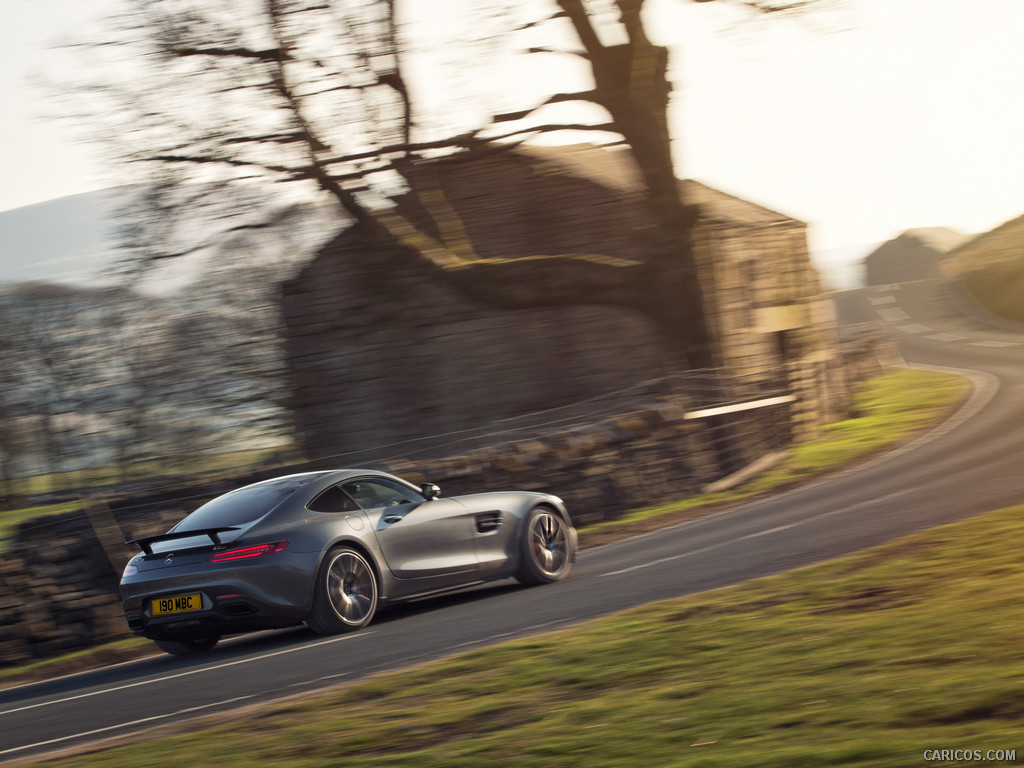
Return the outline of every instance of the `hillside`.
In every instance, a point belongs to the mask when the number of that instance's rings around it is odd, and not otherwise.
[[[973,296],[996,315],[1014,321],[1024,323],[1024,302],[1020,301],[1024,293],[1024,214],[976,237],[948,253],[942,262],[942,270],[945,275],[961,279]]]
[[[866,285],[882,285],[924,279],[932,275],[936,265],[945,253],[968,240],[969,236],[948,228],[940,227],[909,229],[897,237],[884,243],[863,260]]]
[[[89,282],[111,263],[113,257],[111,245],[115,225],[112,219],[119,193],[115,188],[65,197],[11,210],[0,212],[0,282],[45,281],[74,282]]]
[[[82,286],[96,286],[116,282],[105,275],[120,258],[117,249],[117,217],[129,195],[140,188],[120,187],[65,197],[0,213],[0,283],[48,282]],[[174,234],[186,245],[181,248],[190,255],[169,261],[136,286],[151,294],[171,295],[201,279],[232,265],[238,268],[288,262],[298,267],[346,223],[334,206],[318,203],[286,205],[257,198],[253,199],[249,215],[254,219],[267,219],[274,223],[250,228],[255,234],[243,238],[236,220],[190,217]]]

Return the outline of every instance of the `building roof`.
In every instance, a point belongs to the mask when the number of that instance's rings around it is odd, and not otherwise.
[[[941,253],[945,253],[970,240],[972,236],[964,234],[952,229],[944,227],[928,227],[926,228],[917,228],[906,230],[900,237],[912,237],[927,246]]]
[[[517,151],[527,156],[540,168],[550,173],[567,172],[622,193],[639,193],[644,189],[638,168],[627,149],[609,149],[587,144],[555,146],[520,146]],[[778,223],[803,223],[784,214],[728,194],[698,181],[686,179],[679,182],[681,195],[685,203],[700,205],[703,219],[727,225],[758,225]]]

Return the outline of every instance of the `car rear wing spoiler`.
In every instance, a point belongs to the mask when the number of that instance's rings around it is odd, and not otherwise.
[[[134,545],[140,547],[146,555],[153,555],[152,545],[159,542],[203,536],[209,536],[215,546],[221,544],[219,533],[241,530],[237,527],[217,527],[212,528],[172,532],[126,541],[126,545],[130,546]]]

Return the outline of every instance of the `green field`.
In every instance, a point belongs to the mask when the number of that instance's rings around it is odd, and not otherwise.
[[[960,280],[977,301],[994,314],[1015,322],[1024,323],[1024,302],[1020,301],[1024,293],[1024,215],[1006,222],[992,230],[976,237],[949,252],[941,259],[941,270],[948,276]]]
[[[134,467],[128,475],[114,468],[106,468],[40,475],[18,479],[9,484],[0,482],[0,495],[22,497],[53,492],[73,492],[85,487],[87,495],[94,495],[88,489],[121,482],[159,478],[171,470],[192,479],[231,476],[236,476],[265,465],[268,458],[287,454],[293,448],[281,448],[194,457],[171,467],[153,461]],[[25,520],[82,508],[79,500],[46,505],[0,510],[0,539],[12,536],[18,524]]]
[[[972,295],[993,314],[1018,323],[1024,323],[1024,303],[1021,299],[1024,294],[1024,254],[1018,254],[1016,257],[969,273],[965,278],[965,284]]]

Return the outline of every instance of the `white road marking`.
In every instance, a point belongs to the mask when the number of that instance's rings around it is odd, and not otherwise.
[[[502,640],[517,639],[537,634],[542,630],[548,627],[556,626],[560,626],[563,622],[559,620],[554,620],[507,632],[497,633],[484,638],[468,641],[452,646],[453,650],[494,644],[495,641]]]
[[[897,299],[895,296],[888,295],[888,296],[873,297],[869,297],[869,300],[872,305],[876,306],[884,304],[888,304],[895,303]]]
[[[179,715],[194,713],[206,709],[228,705],[254,697],[253,695],[249,695],[184,709],[169,713],[149,717],[70,735],[31,744],[0,750],[0,755],[6,755],[27,750],[48,746],[75,739],[88,737],[111,731],[145,724]]]
[[[840,514],[844,514],[864,507],[888,501],[915,492],[917,488],[905,488],[882,497],[868,500],[846,507],[826,512],[781,526],[756,532],[710,545],[694,550],[680,553],[626,568],[600,574],[600,577],[620,575],[693,556],[718,549],[735,543],[744,541],[801,526]]]
[[[901,308],[888,308],[878,310],[878,315],[884,320],[891,322],[896,322],[910,319],[909,315]]]
[[[915,323],[911,324],[898,325],[897,329],[906,333],[926,333],[932,330],[930,327]]]
[[[90,692],[1,711],[0,716],[39,708],[121,691],[140,686],[147,686],[166,681],[271,658],[329,644],[343,641],[357,637],[364,637],[374,633],[364,631],[354,635],[344,635],[327,639],[316,643],[299,645],[295,647],[216,665],[165,676],[158,678],[144,680]]]
[[[931,340],[945,342],[962,341],[967,339],[968,337],[961,336],[954,334],[942,333],[932,335],[925,337]]]
[[[969,344],[973,346],[992,348],[1002,348],[1019,346],[1020,342],[1000,341],[976,341]]]

